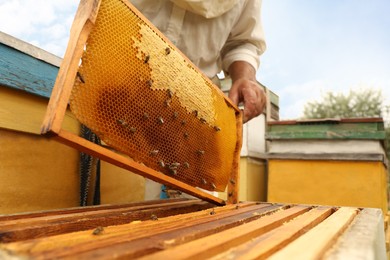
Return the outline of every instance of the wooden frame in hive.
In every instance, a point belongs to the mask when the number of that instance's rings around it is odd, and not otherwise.
[[[224,201],[198,189],[197,187],[213,191],[224,191],[227,186],[228,203],[236,203],[238,199],[238,174],[242,136],[242,117],[239,109],[155,27],[127,1],[119,0],[82,0],[73,23],[69,43],[55,83],[41,132],[54,137],[59,141],[111,163],[158,182],[163,183],[205,200],[218,204],[224,204]],[[77,120],[90,127],[109,147],[99,146],[81,138],[75,134],[62,129],[62,123],[68,103]],[[134,161],[120,154],[129,155]]]

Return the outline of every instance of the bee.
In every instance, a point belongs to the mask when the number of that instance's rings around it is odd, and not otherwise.
[[[176,168],[180,166],[180,163],[175,162],[170,164],[170,168]]]
[[[119,119],[117,121],[118,124],[123,126],[126,127],[128,126],[128,124],[125,120]]]
[[[158,217],[156,215],[152,214],[150,218],[151,220],[156,221],[158,220]]]
[[[204,155],[205,151],[203,150],[198,150],[197,153],[199,155]]]
[[[177,171],[174,167],[174,169],[170,168],[169,171],[171,174],[176,175],[177,175]]]
[[[164,121],[162,117],[158,117],[158,122],[159,124],[163,124],[164,122]]]
[[[171,52],[171,50],[168,46],[165,50],[166,55],[169,55]]]
[[[160,167],[165,168],[165,164],[161,159],[158,163]]]
[[[187,140],[189,136],[189,135],[186,131],[184,134],[184,136]]]
[[[148,64],[149,58],[150,60],[150,55],[147,55],[144,60],[145,65],[147,62]]]
[[[155,156],[158,154],[159,150],[152,150],[151,152],[150,150],[150,155]]]
[[[164,101],[164,105],[167,107],[170,107],[170,104],[172,100],[170,99],[168,99]]]
[[[214,209],[214,207],[210,212],[209,214],[211,215],[215,215],[216,213]]]
[[[205,124],[206,122],[207,121],[203,118],[200,118],[201,123]]]
[[[233,195],[233,192],[229,192],[228,195],[230,197],[234,196]]]
[[[220,132],[221,128],[217,126],[214,126],[214,130],[218,132],[219,130]]]
[[[172,98],[173,97],[173,93],[172,90],[168,89],[168,94],[169,98]]]
[[[181,123],[183,126],[186,124],[186,120],[182,120]]]
[[[148,87],[152,87],[153,81],[152,80],[148,80],[147,82],[146,80],[146,83]]]
[[[211,187],[212,185],[213,189],[216,189],[217,188],[215,184],[213,183],[211,183]]]
[[[234,208],[238,210],[239,209],[239,205],[235,205],[237,206]]]
[[[175,119],[178,118],[178,112],[175,111],[173,114],[173,116]]]
[[[149,118],[148,112],[147,114],[146,111],[143,115],[143,119],[146,120],[150,119]]]
[[[231,178],[230,181],[230,183],[234,184],[232,185],[236,184],[235,180]]]
[[[77,72],[77,78],[83,83],[85,83],[85,81],[83,77],[80,72]]]
[[[195,110],[193,112],[196,118],[198,116],[198,112],[199,111]]]
[[[138,130],[134,127],[130,127],[129,129],[131,133],[134,133]]]
[[[184,166],[187,168],[191,167],[190,166],[188,162],[184,162]]]
[[[99,235],[103,233],[104,232],[104,228],[100,226],[96,228],[92,233],[94,235]]]
[[[203,184],[206,185],[207,183],[207,181],[203,178],[201,179]]]

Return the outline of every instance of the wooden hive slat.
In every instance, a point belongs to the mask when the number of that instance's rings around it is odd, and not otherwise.
[[[301,237],[294,241],[270,258],[274,260],[280,259],[286,259],[286,257],[293,255],[299,256],[300,259],[318,259],[331,246],[333,242],[345,229],[352,221],[358,212],[358,208],[340,208],[333,214],[327,219],[322,222],[311,230],[304,236]]]
[[[233,249],[219,256],[220,259],[257,259],[267,257],[303,234],[308,230],[318,224],[330,215],[332,214],[333,210],[331,207],[317,207],[303,214],[279,227],[265,234],[240,245]]]
[[[226,259],[310,259],[340,257],[345,260],[354,255],[370,255],[377,259],[385,254],[385,246],[382,214],[380,209],[363,209],[339,207],[243,202],[238,204],[216,207],[210,205],[207,209],[190,211],[182,214],[175,209],[180,205],[199,205],[200,200],[162,200],[131,205],[103,206],[64,210],[46,212],[25,214],[25,219],[19,214],[12,216],[0,216],[0,234],[8,223],[20,221],[20,230],[29,230],[28,223],[44,222],[46,215],[48,220],[57,219],[65,223],[75,221],[71,216],[88,219],[94,221],[94,213],[110,216],[115,213],[121,214],[120,208],[134,210],[129,212],[130,220],[126,223],[118,223],[112,222],[110,226],[105,226],[96,234],[96,221],[90,229],[74,231],[66,229],[60,234],[54,235],[42,228],[40,237],[30,236],[15,242],[0,241],[0,259],[11,259],[127,259],[131,258],[154,259]],[[144,220],[136,210],[141,208],[157,212],[161,209],[172,209],[168,216]]]
[[[128,223],[134,220],[146,220],[150,219],[151,215],[156,215],[160,217],[165,217],[174,214],[181,214],[206,209],[213,206],[206,202],[195,200],[184,200],[181,201],[166,203],[139,205],[117,208],[113,208],[93,210],[93,209],[80,212],[60,212],[56,215],[44,214],[30,218],[27,217],[23,219],[8,220],[0,222],[0,241],[5,242],[11,242],[25,239],[43,237],[50,235],[55,235],[63,233],[90,229],[99,226],[118,225]]]

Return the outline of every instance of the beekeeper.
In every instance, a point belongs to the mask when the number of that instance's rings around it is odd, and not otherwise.
[[[232,80],[232,86],[229,93],[229,98],[237,105],[242,102],[244,106],[243,119],[246,122],[262,113],[266,102],[264,90],[258,84],[256,80],[256,71],[259,66],[259,56],[265,51],[265,43],[260,19],[261,7],[261,0],[129,0],[140,11],[207,76],[216,84],[218,80],[217,74],[223,70],[225,74],[230,76]]]

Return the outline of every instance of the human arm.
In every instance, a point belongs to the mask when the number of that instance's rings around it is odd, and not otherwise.
[[[242,101],[244,105],[243,116],[243,122],[245,123],[251,119],[261,114],[262,113],[266,103],[266,96],[263,90],[256,80],[256,71],[252,65],[244,61],[235,61],[230,65],[228,70],[232,81],[232,86],[229,93],[229,98],[237,105]]]
[[[238,105],[242,101],[244,105],[244,122],[246,122],[262,113],[266,102],[266,99],[264,91],[257,82],[256,77],[256,71],[259,66],[259,56],[264,52],[266,47],[260,19],[261,5],[261,1],[255,0],[247,0],[234,26],[231,30],[230,34],[221,53],[223,68],[226,73],[232,78],[232,86],[229,95],[233,102]]]

